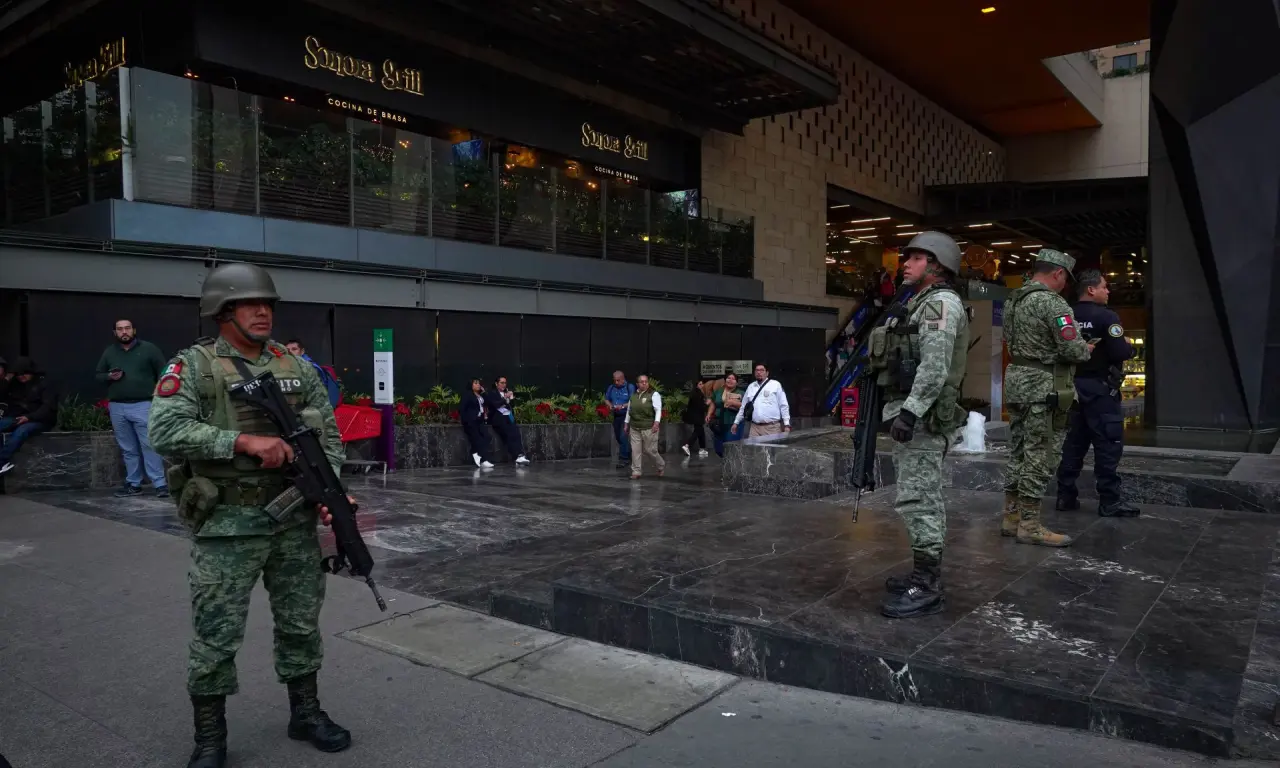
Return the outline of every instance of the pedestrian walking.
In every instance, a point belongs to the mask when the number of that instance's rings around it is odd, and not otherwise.
[[[643,465],[643,458],[647,456],[657,467],[657,476],[662,477],[665,470],[665,462],[658,449],[660,428],[662,415],[662,399],[660,393],[650,388],[649,376],[642,374],[637,379],[636,389],[631,398],[624,417],[624,430],[628,433],[631,450],[631,479],[635,480],[641,477]]]

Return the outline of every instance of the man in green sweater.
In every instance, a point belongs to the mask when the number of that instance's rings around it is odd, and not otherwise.
[[[163,460],[151,447],[148,437],[148,421],[152,397],[159,379],[164,374],[167,362],[159,348],[151,343],[137,338],[135,328],[129,319],[116,320],[114,332],[117,341],[104,351],[97,365],[96,380],[106,383],[110,416],[115,436],[123,456],[126,469],[126,483],[116,496],[140,495],[143,469],[158,497],[168,496]]]

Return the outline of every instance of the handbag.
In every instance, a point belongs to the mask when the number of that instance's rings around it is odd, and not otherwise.
[[[743,420],[750,423],[752,419],[755,401],[760,395],[771,379],[767,379],[759,385],[760,386],[756,393],[751,399],[743,408]]]

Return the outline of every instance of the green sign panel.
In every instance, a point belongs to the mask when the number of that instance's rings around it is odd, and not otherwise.
[[[374,352],[393,352],[393,329],[374,329]]]

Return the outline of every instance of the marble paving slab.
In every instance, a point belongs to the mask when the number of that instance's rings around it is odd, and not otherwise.
[[[960,710],[1075,728],[1222,756],[1234,753],[1280,758],[1280,730],[1268,724],[1280,670],[1280,516],[1219,509],[1146,504],[1139,520],[1101,519],[1091,501],[1076,513],[1045,512],[1051,526],[1080,537],[1077,546],[1064,552],[1020,545],[997,535],[1002,495],[983,490],[949,488],[944,612],[916,621],[891,621],[879,615],[885,576],[909,569],[906,531],[892,510],[893,486],[865,495],[859,523],[850,522],[848,491],[813,500],[725,492],[718,460],[669,461],[667,476],[633,482],[607,458],[477,472],[462,468],[442,468],[352,479],[362,529],[373,547],[379,583],[427,598],[456,603],[537,628],[725,672],[826,691]],[[168,502],[148,497],[117,499],[105,493],[54,491],[31,497],[86,514],[185,536]]]

